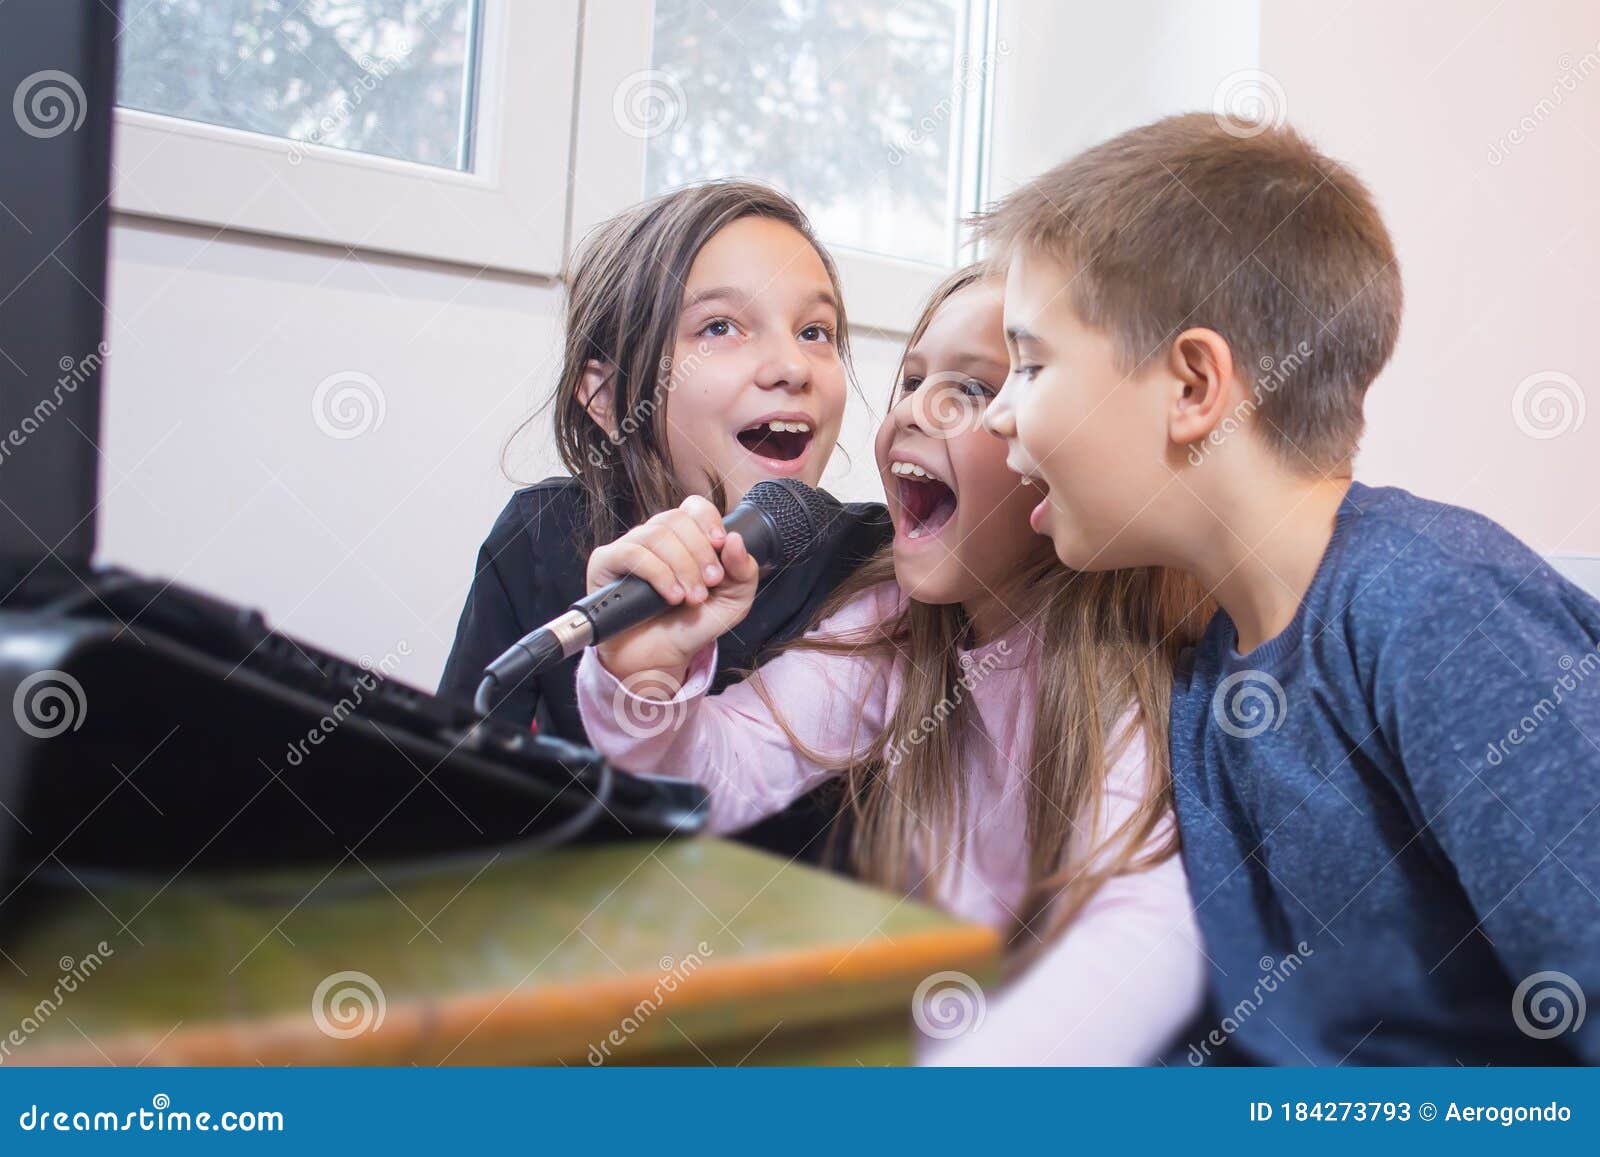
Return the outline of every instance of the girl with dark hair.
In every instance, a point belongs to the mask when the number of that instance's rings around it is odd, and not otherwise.
[[[600,225],[578,252],[568,275],[564,358],[551,402],[559,454],[571,477],[552,478],[515,492],[484,542],[439,691],[470,701],[486,665],[527,632],[554,618],[585,594],[585,560],[592,550],[698,493],[726,512],[759,479],[790,476],[817,486],[838,437],[850,376],[847,322],[836,269],[796,203],[770,187],[741,180],[693,184],[636,207]],[[883,505],[834,503],[833,516],[807,558],[764,581],[747,618],[720,640],[718,682],[730,682],[756,665],[771,647],[801,634],[837,585],[884,543],[892,532]],[[576,705],[574,660],[507,690],[494,717],[581,743],[588,742]],[[806,801],[747,835],[751,843],[816,860],[828,812]]]

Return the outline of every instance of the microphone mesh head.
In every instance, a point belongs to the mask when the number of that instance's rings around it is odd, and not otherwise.
[[[829,500],[817,491],[796,479],[766,479],[755,484],[746,494],[743,501],[764,512],[778,529],[780,556],[774,562],[788,564],[804,556],[821,530],[826,526],[833,513],[833,507]]]

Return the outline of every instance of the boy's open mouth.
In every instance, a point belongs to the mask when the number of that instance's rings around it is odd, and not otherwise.
[[[899,503],[909,522],[905,532],[908,539],[922,539],[934,536],[950,521],[957,507],[956,493],[949,485],[920,466],[905,461],[895,461],[890,464],[891,473],[895,475]]]
[[[804,454],[813,436],[812,426],[808,421],[772,419],[758,422],[739,431],[736,436],[741,445],[752,454],[776,461],[792,461]]]

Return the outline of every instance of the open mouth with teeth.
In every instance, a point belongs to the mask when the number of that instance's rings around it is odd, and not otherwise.
[[[907,462],[897,461],[890,464],[890,469],[896,480],[898,500],[908,522],[904,532],[908,539],[923,539],[935,535],[949,522],[958,505],[955,491],[945,482],[919,466]]]
[[[754,424],[739,431],[736,436],[741,445],[751,453],[767,459],[786,462],[796,460],[804,454],[813,436],[811,423],[801,420],[783,420],[773,419]]]

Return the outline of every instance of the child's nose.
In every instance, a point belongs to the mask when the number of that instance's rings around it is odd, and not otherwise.
[[[915,401],[923,391],[929,389],[928,385],[925,381],[916,391],[899,393],[891,407],[889,419],[902,429],[926,432],[919,423],[919,410],[925,413],[927,408],[925,403],[920,406]]]
[[[1012,437],[1015,433],[1014,417],[1012,413],[1008,391],[1003,386],[986,407],[982,424],[986,430],[1002,438]]]
[[[806,359],[794,343],[780,339],[773,342],[765,355],[756,375],[756,384],[765,389],[804,389],[809,381],[809,367]]]

